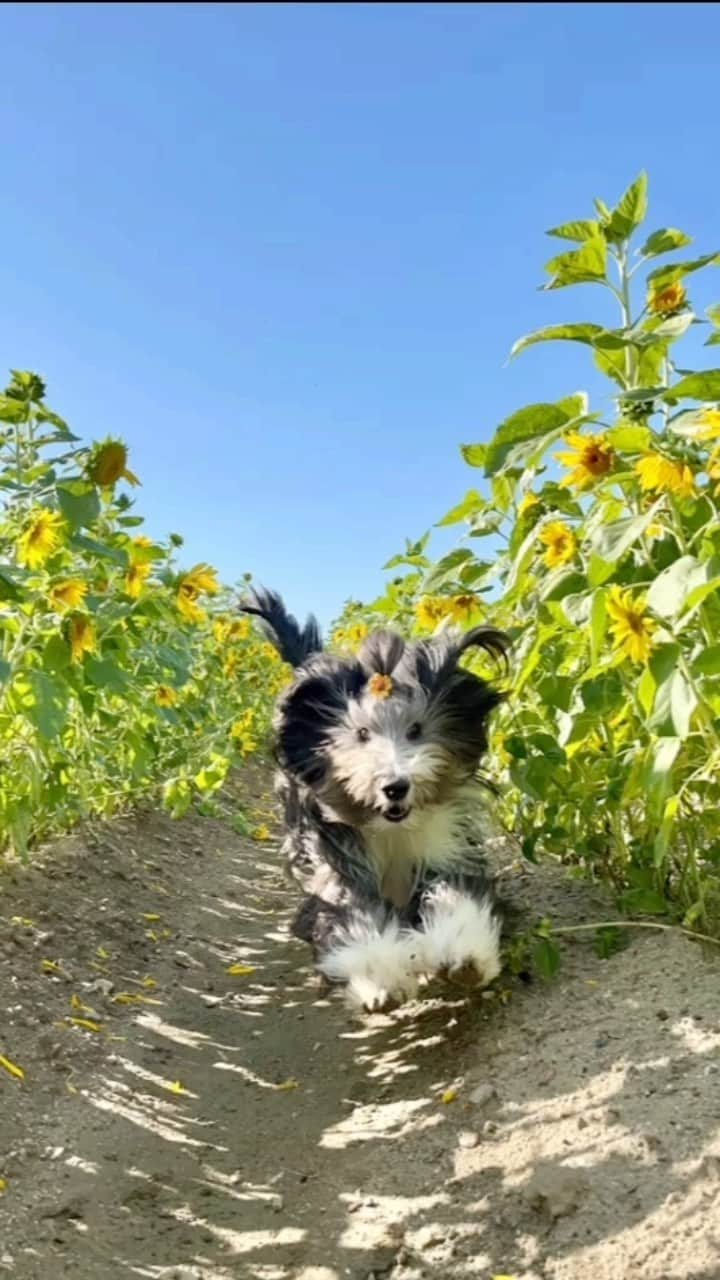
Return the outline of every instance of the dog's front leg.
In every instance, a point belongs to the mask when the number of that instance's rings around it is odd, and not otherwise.
[[[346,924],[319,953],[317,960],[318,969],[331,983],[342,983],[345,987],[348,1000],[351,1005],[369,1012],[389,1009],[414,996],[418,987],[418,976],[423,964],[421,936],[417,931],[403,927],[397,913],[378,913],[349,911]]]
[[[486,986],[499,974],[501,968],[500,953],[501,918],[489,883],[483,876],[451,875],[433,883],[421,893],[419,930],[421,934],[425,970],[428,975],[446,975],[464,983]]]

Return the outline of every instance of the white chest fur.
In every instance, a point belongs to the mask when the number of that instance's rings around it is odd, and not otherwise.
[[[461,794],[449,804],[411,813],[402,824],[392,824],[382,818],[375,819],[363,831],[367,849],[376,871],[383,896],[398,906],[406,905],[420,868],[449,869],[465,858],[467,850],[465,835],[472,820],[474,806],[469,795]]]

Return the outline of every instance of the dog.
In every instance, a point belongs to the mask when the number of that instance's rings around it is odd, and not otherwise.
[[[499,974],[501,914],[478,838],[483,792],[477,769],[487,747],[488,720],[504,694],[457,664],[466,651],[477,646],[507,663],[508,637],[491,627],[477,627],[462,634],[449,631],[411,643],[389,629],[370,632],[356,656],[338,656],[325,651],[319,627],[312,614],[302,628],[274,592],[257,587],[241,601],[241,610],[261,620],[262,630],[294,672],[291,683],[278,699],[273,723],[277,766],[276,790],[284,807],[283,851],[289,871],[306,893],[291,925],[293,935],[311,945],[317,969],[329,984],[343,986],[351,1004],[365,1011],[385,1010],[415,996],[421,983],[436,976],[457,976],[485,987]]]

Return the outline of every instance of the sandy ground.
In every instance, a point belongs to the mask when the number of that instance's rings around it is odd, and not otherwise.
[[[287,938],[286,923],[295,892],[285,884],[272,843],[253,843],[219,820],[193,817],[176,824],[155,813],[143,813],[63,842],[29,866],[0,875],[0,1055],[0,1257],[0,1274],[31,1280],[155,1277],[270,1280],[419,1280],[424,1277],[536,1280],[709,1280],[720,1275],[720,962],[679,936],[639,931],[628,949],[600,961],[586,937],[567,942],[559,975],[550,983],[502,979],[492,995],[425,999],[394,1013],[354,1021],[337,998],[322,998],[303,946]],[[547,866],[509,872],[506,889],[530,921],[549,913],[558,925],[608,917],[603,897]],[[268,806],[262,778],[254,806]]]

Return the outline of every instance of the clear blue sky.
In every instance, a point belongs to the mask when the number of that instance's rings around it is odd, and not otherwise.
[[[119,433],[144,484],[137,501],[155,535],[176,529],[187,537],[187,562],[210,560],[230,582],[246,570],[284,591],[292,606],[329,620],[347,596],[371,597],[382,587],[381,565],[404,541],[428,528],[479,477],[459,459],[458,442],[486,439],[497,422],[520,405],[595,385],[581,348],[536,348],[506,369],[502,367],[514,337],[548,322],[596,318],[601,295],[591,289],[538,293],[543,261],[561,244],[543,239],[547,226],[588,213],[592,194],[612,201],[643,166],[650,172],[652,224],[680,226],[694,234],[699,251],[720,248],[717,87],[720,10],[716,5],[593,4],[215,5],[3,5],[0,110],[2,152],[0,366],[33,368],[49,380],[49,402],[85,437]],[[712,279],[700,301],[714,301]]]

